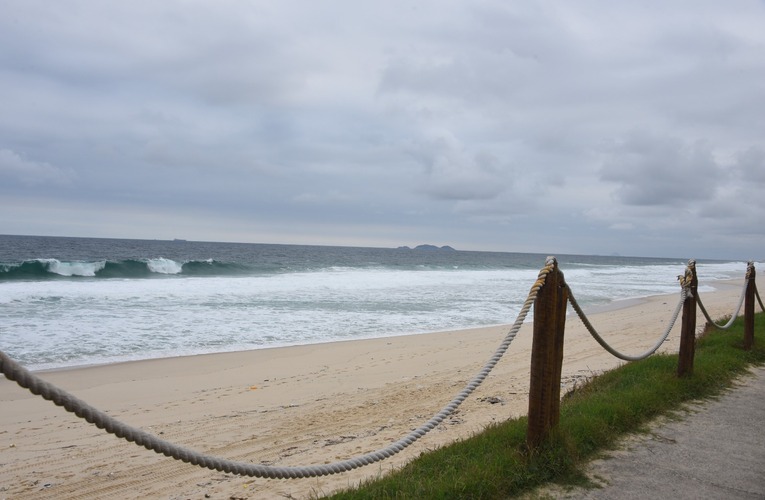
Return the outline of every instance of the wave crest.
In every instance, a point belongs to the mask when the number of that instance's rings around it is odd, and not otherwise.
[[[162,257],[143,259],[130,259],[115,261],[100,260],[96,261],[61,261],[54,258],[36,259],[13,263],[0,263],[0,281],[75,279],[87,278],[91,279],[108,278],[134,279],[167,276],[209,276],[251,274],[254,270],[242,265],[216,261],[211,259],[180,262]]]
[[[74,276],[93,277],[106,266],[106,261],[90,262],[62,262],[56,259],[46,259],[41,261],[50,273],[69,277]]]
[[[183,264],[172,260],[160,257],[155,259],[149,259],[146,264],[149,270],[154,273],[165,274],[180,274],[183,268]]]

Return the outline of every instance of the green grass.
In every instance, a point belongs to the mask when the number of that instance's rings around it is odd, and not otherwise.
[[[549,442],[530,452],[525,445],[527,419],[522,417],[491,426],[478,435],[423,455],[396,472],[353,489],[334,494],[333,499],[486,498],[505,498],[525,493],[545,484],[584,485],[590,482],[582,471],[585,464],[607,449],[613,448],[626,433],[646,430],[648,422],[660,415],[669,415],[681,409],[685,403],[717,396],[751,366],[765,363],[765,316],[761,313],[756,315],[754,348],[750,351],[743,351],[743,322],[740,318],[729,331],[710,331],[697,341],[693,376],[680,379],[676,375],[678,355],[656,355],[642,361],[629,363],[595,378],[564,397],[559,425]]]

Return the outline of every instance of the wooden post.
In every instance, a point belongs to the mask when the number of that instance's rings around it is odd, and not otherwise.
[[[693,373],[693,367],[695,351],[695,332],[696,326],[698,282],[695,265],[695,260],[690,260],[686,269],[685,276],[681,278],[683,286],[688,286],[691,296],[686,298],[683,305],[683,312],[678,364],[678,377],[691,376]]]
[[[756,274],[753,262],[749,261],[746,275],[747,281],[745,295],[744,318],[744,339],[743,346],[745,350],[751,350],[754,344],[754,328],[755,294],[755,278]]]
[[[560,409],[560,390],[566,308],[568,296],[562,273],[558,269],[557,262],[554,262],[553,270],[546,276],[545,283],[539,291],[534,305],[533,338],[531,361],[527,443],[530,448],[535,448],[545,440],[551,431],[559,423]]]

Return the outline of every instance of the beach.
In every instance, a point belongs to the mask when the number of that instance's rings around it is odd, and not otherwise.
[[[116,418],[172,442],[203,452],[234,460],[280,466],[324,464],[381,449],[418,427],[445,406],[486,363],[511,327],[507,325],[436,333],[129,362],[38,373],[44,378]],[[396,469],[422,453],[470,436],[490,424],[527,413],[532,326],[527,321],[499,364],[479,388],[449,418],[423,438],[390,459],[342,474],[306,479],[283,480],[240,477],[183,464],[110,435],[4,379],[0,380],[0,498],[301,498],[325,494]],[[652,346],[665,330],[679,299],[679,293],[620,302],[588,315],[592,323],[609,343],[626,354],[639,354]],[[624,363],[600,348],[568,306],[561,393],[591,376]],[[733,313],[740,297],[743,280],[713,283],[717,290],[700,295],[712,318]],[[680,320],[660,351],[676,352],[679,344]],[[700,312],[697,321],[699,331],[706,322]]]

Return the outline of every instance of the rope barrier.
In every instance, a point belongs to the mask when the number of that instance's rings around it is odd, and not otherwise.
[[[23,388],[48,400],[107,432],[160,454],[200,467],[243,476],[282,479],[315,477],[344,472],[389,458],[403,450],[436,427],[457,409],[467,397],[479,387],[503,356],[518,333],[548,276],[554,268],[555,258],[548,257],[511,328],[493,355],[474,378],[445,406],[428,421],[404,437],[385,448],[349,459],[328,464],[320,465],[279,467],[240,462],[203,454],[161,439],[144,431],[121,422],[65,391],[41,379],[0,351],[0,372]],[[695,262],[690,260],[685,275],[678,276],[681,287],[680,300],[664,333],[651,349],[637,356],[623,354],[608,344],[592,325],[577,302],[570,287],[564,283],[570,303],[593,338],[607,351],[619,359],[633,361],[644,359],[655,353],[666,340],[677,319],[685,301],[693,296],[691,292],[692,268]],[[746,285],[733,316],[725,326],[717,325],[712,320],[697,295],[695,299],[709,323],[720,329],[728,329],[737,318],[745,298]],[[749,262],[746,278],[747,286],[753,278],[754,270],[753,262]],[[754,292],[763,311],[765,308],[755,285]]]
[[[505,353],[516,336],[536,298],[539,290],[544,284],[546,276],[553,270],[554,258],[548,257],[528,295],[511,329],[493,355],[480,371],[451,402],[429,420],[403,438],[380,450],[346,460],[322,465],[283,467],[268,466],[235,461],[203,454],[167,441],[141,430],[123,423],[63,390],[41,379],[0,351],[0,372],[23,388],[48,400],[107,432],[160,454],[188,463],[217,471],[252,477],[285,479],[315,477],[344,472],[380,461],[400,452],[426,434],[454,412],[461,403],[481,384]]]
[[[656,352],[660,346],[664,343],[676,321],[684,302],[690,293],[685,283],[681,280],[682,287],[680,299],[669,324],[664,333],[652,348],[640,355],[634,356],[624,354],[618,351],[607,343],[598,333],[592,325],[577,302],[570,288],[566,285],[569,297],[569,301],[586,328],[596,341],[608,352],[618,358],[627,361],[636,361],[644,359]]]
[[[702,302],[700,296],[696,296],[697,303],[704,316],[709,324],[720,330],[728,330],[733,324],[737,318],[745,301],[746,285],[751,278],[751,270],[753,267],[753,263],[749,261],[745,280],[745,284],[742,290],[738,304],[735,311],[728,322],[724,325],[720,325],[716,324],[707,311]],[[761,308],[762,306],[762,302],[760,302]]]

